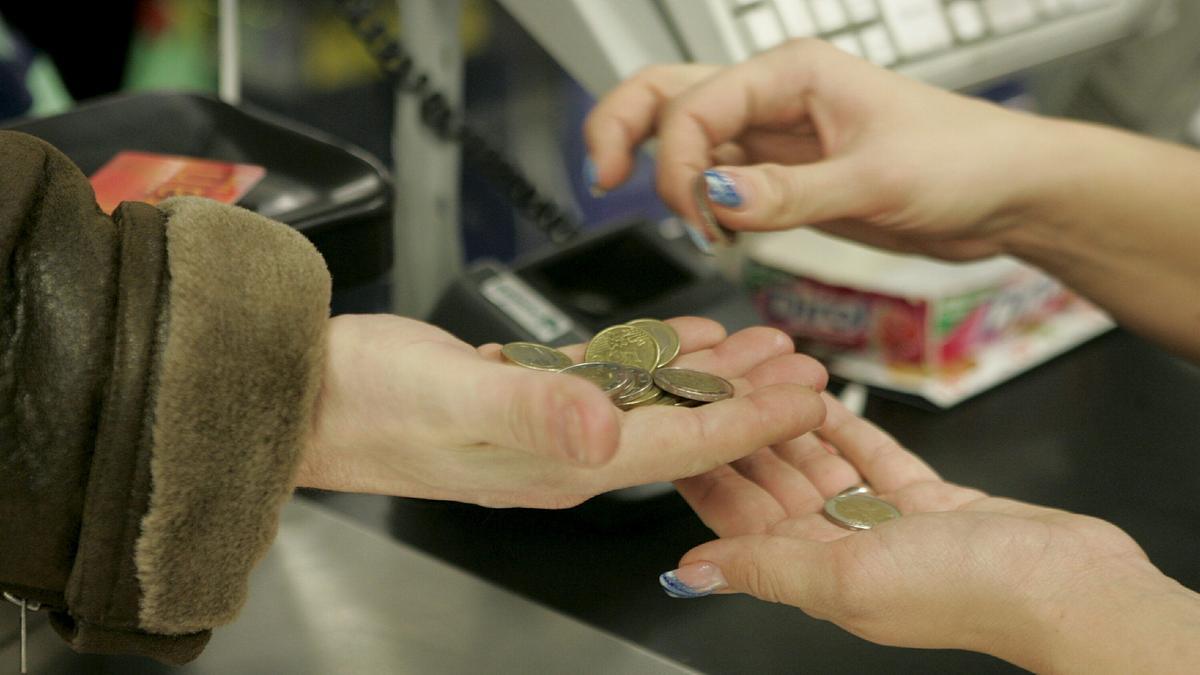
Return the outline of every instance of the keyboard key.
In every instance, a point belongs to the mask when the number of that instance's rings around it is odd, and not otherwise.
[[[940,0],[881,0],[880,5],[885,19],[896,39],[896,46],[903,57],[915,57],[950,46],[953,40],[943,16]]]
[[[844,0],[844,4],[851,21],[855,23],[866,23],[875,20],[878,15],[878,10],[875,0]]]
[[[948,14],[955,33],[961,41],[968,42],[978,39],[986,33],[987,28],[982,10],[976,0],[957,0],[948,6]]]
[[[998,33],[1010,33],[1026,27],[1035,22],[1037,18],[1036,10],[1029,0],[983,0],[986,13],[993,29]]]
[[[849,24],[849,18],[845,12],[840,0],[810,0],[810,5],[817,25],[822,33],[829,33],[840,29]]]
[[[786,39],[783,29],[771,8],[767,6],[762,6],[741,12],[739,17],[746,32],[750,38],[750,44],[754,51],[763,51],[779,44]]]
[[[781,19],[785,33],[791,38],[810,37],[816,35],[817,29],[804,0],[774,0],[775,7]]]
[[[877,24],[860,31],[859,38],[867,58],[877,65],[884,67],[890,66],[898,60],[898,56],[885,28]]]
[[[842,50],[859,57],[863,57],[863,53],[856,36],[851,33],[844,33],[829,40],[832,44]]]

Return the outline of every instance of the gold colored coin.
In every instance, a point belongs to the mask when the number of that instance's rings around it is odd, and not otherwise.
[[[565,354],[553,348],[530,342],[513,342],[504,345],[501,350],[506,359],[518,365],[531,369],[547,371],[559,371],[572,365],[573,361]]]
[[[629,382],[629,376],[625,367],[618,363],[604,362],[586,362],[567,367],[559,372],[577,376],[590,381],[611,397],[619,394]]]
[[[860,530],[868,530],[883,522],[900,517],[900,512],[891,504],[883,500],[863,492],[841,493],[825,502],[824,512],[833,522],[849,529]]]
[[[714,402],[732,397],[734,390],[732,384],[726,380],[715,375],[687,369],[677,368],[660,368],[654,372],[655,384],[665,391],[682,398],[698,401],[709,402]]]
[[[593,337],[586,348],[585,361],[614,362],[629,366],[635,366],[651,372],[657,367],[659,355],[659,346],[650,333],[641,328],[625,325],[608,327]]]
[[[678,356],[680,349],[680,343],[678,333],[667,323],[654,319],[636,319],[625,324],[646,330],[659,346],[660,352],[656,367],[662,367],[667,365]]]
[[[624,409],[629,409],[653,404],[663,397],[663,391],[652,385],[645,393],[638,397],[634,398],[624,398],[616,401],[617,404]]]

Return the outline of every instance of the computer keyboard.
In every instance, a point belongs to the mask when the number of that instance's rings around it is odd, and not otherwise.
[[[816,37],[887,68],[948,88],[965,88],[1130,35],[1162,0],[498,0],[589,90],[600,93],[647,64],[678,61],[735,63],[793,38]]]
[[[693,61],[736,62],[791,38],[814,37],[824,39],[844,50],[885,67],[895,67],[1026,30],[1119,4],[1119,0],[665,0],[663,5],[673,19]]]

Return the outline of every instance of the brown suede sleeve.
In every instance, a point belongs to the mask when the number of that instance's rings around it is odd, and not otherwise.
[[[102,389],[109,375],[117,260],[116,225],[96,207],[88,182],[63,155],[41,141],[21,133],[0,131],[0,587],[51,606],[63,606],[62,591],[72,568]]]
[[[238,208],[194,198],[177,199],[162,205],[124,204],[111,219],[98,210],[86,179],[58,151],[27,135],[0,131],[0,588],[45,604],[56,628],[77,650],[148,655],[174,664],[189,660],[203,648],[211,628],[232,619],[245,599],[247,576],[273,537],[318,389],[330,288],[323,262],[311,245],[292,229]]]

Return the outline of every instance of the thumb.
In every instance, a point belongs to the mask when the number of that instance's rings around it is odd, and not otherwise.
[[[660,576],[660,582],[669,596],[681,598],[694,598],[720,592],[745,593],[767,601],[789,604],[806,610],[826,604],[825,598],[831,597],[833,567],[827,546],[821,543],[777,536],[756,534],[725,538],[704,544],[688,552],[683,558],[679,567]]]
[[[733,167],[715,167],[704,172],[709,204],[719,222],[730,229],[756,231],[781,229],[860,216],[870,211],[873,198],[871,190],[866,187],[849,159],[840,158],[795,166],[773,164]]]
[[[604,393],[589,382],[576,377],[530,371],[497,364],[486,376],[478,378],[460,406],[464,413],[463,422],[479,432],[474,435],[501,446],[588,465],[603,465],[615,455],[619,439],[619,425],[616,408]]]

